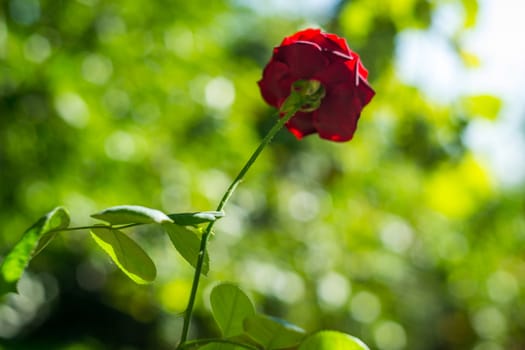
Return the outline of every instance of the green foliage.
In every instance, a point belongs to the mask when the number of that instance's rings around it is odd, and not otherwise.
[[[246,318],[255,315],[255,309],[252,303],[246,294],[234,284],[224,283],[214,287],[210,296],[210,300],[214,318],[221,330],[223,337],[232,337],[242,335],[244,332],[244,323]]]
[[[198,348],[200,349],[205,350],[239,350],[246,349],[245,347],[232,344],[224,343],[211,343],[204,346]],[[251,349],[253,348],[249,348],[247,349]]]
[[[145,224],[154,223],[162,224],[174,222],[168,216],[159,210],[133,205],[122,205],[105,209],[98,213],[90,215],[94,218],[105,221],[113,225],[137,223]]]
[[[113,261],[130,279],[139,284],[144,284],[151,283],[155,278],[157,273],[154,263],[144,250],[133,240],[127,235],[118,230],[102,227],[100,228],[93,228],[91,231],[91,236],[95,241],[110,257]]]
[[[168,235],[175,248],[188,263],[195,267],[199,253],[200,239],[194,232],[183,226],[196,226],[200,224],[212,222],[224,216],[223,212],[212,211],[204,212],[165,214],[159,210],[135,205],[122,205],[105,209],[91,216],[97,219],[105,221],[112,225],[161,224]],[[120,269],[134,281],[141,284],[151,282],[155,277],[156,271],[152,261],[139,246],[118,230],[108,229],[96,229],[91,232],[94,239],[111,257]],[[209,270],[209,258],[206,254],[203,264],[202,272],[205,276]],[[142,271],[137,270],[143,263],[146,270]],[[125,261],[128,254],[132,255],[129,262]],[[127,246],[121,245],[122,240]],[[101,232],[105,236],[100,236]]]
[[[283,320],[265,315],[255,314],[245,318],[243,324],[245,333],[251,338],[266,349],[279,349],[290,348],[298,345],[305,336],[305,331],[298,327]]]
[[[199,254],[200,242],[200,238],[191,230],[182,226],[169,223],[165,223],[162,225],[174,246],[184,259],[194,267],[196,267],[197,259]],[[204,260],[202,270],[202,274],[206,275],[209,270],[209,257],[206,253]]]
[[[224,217],[224,212],[214,211],[207,211],[205,212],[183,213],[168,214],[169,218],[176,224],[182,226],[194,226],[205,223],[213,222],[220,218]]]
[[[196,226],[199,224],[212,222],[224,216],[224,213],[213,211],[208,212],[180,213],[171,214],[179,223],[174,225],[172,219],[162,212],[158,210],[136,205],[122,205],[105,209],[91,216],[97,219],[105,221],[112,225],[122,225],[128,227],[144,224],[162,224],[176,249],[195,268],[200,246],[200,238],[192,231],[179,224]],[[3,278],[0,282],[0,292],[3,294],[10,291],[14,291],[14,286],[21,276],[31,258],[35,256],[45,248],[61,229],[67,228],[69,224],[69,216],[65,209],[58,207],[43,217],[24,233],[22,238],[5,258],[0,266]],[[140,246],[128,236],[112,226],[99,225],[91,227],[70,228],[70,230],[77,230],[91,228],[91,236],[95,241],[110,257],[115,263],[130,279],[139,284],[146,284],[152,282],[156,276],[156,268],[152,260]],[[201,272],[206,275],[209,270],[209,258],[206,253]]]
[[[28,236],[28,232],[32,231],[36,233],[38,229],[40,220],[44,221],[39,234],[38,244],[30,256],[32,258],[39,254],[56,236],[60,231],[60,230],[68,227],[70,223],[70,219],[68,211],[62,207],[57,207],[48,213],[24,233],[20,242],[11,250],[13,251],[18,250],[19,244],[26,247],[21,249],[22,252],[26,249],[30,249],[31,244],[35,244],[32,240],[36,238],[37,235],[29,234]],[[8,260],[7,256],[4,260]]]
[[[310,336],[303,342],[299,348],[299,350],[370,350],[363,342],[356,338],[346,334],[334,331],[321,331]]]
[[[0,296],[8,292],[12,292],[16,290],[16,284],[21,277],[26,267],[32,258],[46,246],[60,230],[68,227],[69,223],[69,216],[66,210],[62,207],[58,207],[42,217],[25,232],[20,240],[10,251],[4,258],[0,266]]]
[[[253,305],[247,295],[236,285],[228,283],[223,283],[213,288],[210,296],[210,300],[214,318],[221,329],[222,338],[215,340],[210,340],[211,344],[206,345],[203,349],[212,350],[227,350],[244,348],[270,350],[286,349],[315,350],[331,349],[368,350],[365,344],[355,337],[336,331],[322,331],[307,337],[304,330],[284,320],[266,315],[256,313]]]

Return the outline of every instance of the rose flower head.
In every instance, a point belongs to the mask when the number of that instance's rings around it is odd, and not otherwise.
[[[321,103],[315,104],[314,108],[301,108],[285,125],[298,139],[317,132],[321,138],[339,142],[351,140],[355,131],[362,110],[370,101],[375,93],[366,80],[368,72],[361,62],[359,56],[354,52],[350,50],[345,39],[333,34],[325,33],[318,29],[307,29],[298,32],[284,39],[280,46],[275,48],[271,60],[264,69],[262,79],[258,82],[262,96],[268,104],[279,109],[282,117],[289,106],[285,102],[297,86],[301,86],[300,82],[319,82],[322,94],[317,93]]]

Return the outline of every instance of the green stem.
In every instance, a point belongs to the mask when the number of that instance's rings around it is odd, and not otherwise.
[[[131,224],[115,225],[108,225],[102,224],[86,226],[73,227],[63,228],[59,228],[48,231],[45,233],[60,232],[70,231],[83,230],[94,229],[98,228],[119,229],[123,229],[136,226],[143,225],[142,223],[129,223]]]
[[[275,135],[284,125],[299,109],[299,107],[288,110],[285,115],[281,117],[265,136],[258,147],[251,156],[230,185],[224,194],[216,210],[221,212],[238,185],[243,179],[247,172],[256,160],[264,148],[268,145]],[[190,295],[187,308],[185,314],[181,340],[178,349],[183,349],[188,336],[189,328],[191,321],[194,305],[198,288],[206,250],[207,242],[215,222],[210,222],[204,232],[201,239],[201,243]]]

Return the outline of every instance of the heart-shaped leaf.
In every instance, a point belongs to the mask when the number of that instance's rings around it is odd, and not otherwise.
[[[39,253],[54,237],[60,230],[68,227],[70,219],[66,210],[61,207],[57,207],[41,218],[27,230],[25,232],[20,240],[5,257],[0,266],[0,295],[9,292],[16,291],[16,283],[19,280],[32,257]]]
[[[102,220],[114,225],[129,224],[135,223],[142,224],[157,223],[161,224],[174,222],[166,214],[159,210],[135,205],[122,205],[120,206],[116,206],[105,209],[100,212],[90,215],[94,218]]]
[[[100,227],[102,228],[95,228],[91,230],[91,236],[95,241],[111,258],[118,267],[130,278],[135,282],[139,284],[146,284],[152,282],[156,276],[156,268],[152,260],[142,248],[133,240],[130,237],[118,230]]]
[[[300,346],[298,350],[371,350],[360,339],[344,333],[328,330],[318,332],[306,338]]]
[[[199,255],[201,241],[199,237],[192,231],[182,226],[165,222],[162,226],[163,226],[167,233],[171,241],[174,246],[184,259],[194,267],[196,267],[197,260]],[[206,275],[209,270],[209,258],[206,251],[202,268],[202,274]]]
[[[246,318],[255,314],[254,306],[246,294],[238,287],[229,283],[225,283],[215,286],[211,293],[210,299],[213,315],[222,333],[223,337],[232,337],[244,334],[243,322]]]
[[[244,329],[247,335],[260,344],[266,349],[280,349],[289,348],[298,345],[306,335],[305,331],[297,326],[280,319],[265,315],[256,314],[251,316],[246,317],[243,323]]]

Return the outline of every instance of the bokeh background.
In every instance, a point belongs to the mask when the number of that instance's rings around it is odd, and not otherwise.
[[[337,329],[360,337],[374,349],[463,349],[492,350],[525,349],[525,158],[524,154],[525,76],[522,12],[520,0],[328,0],[324,1],[234,0],[203,1],[1,0],[0,13],[0,255],[4,254],[36,219],[59,204],[69,209],[75,226],[92,224],[89,214],[116,204],[140,204],[169,212],[213,210],[226,187],[275,120],[275,112],[261,101],[256,83],[275,45],[296,30],[314,25],[346,37],[352,49],[360,53],[378,95],[364,111],[355,139],[340,145],[311,136],[299,141],[283,130],[257,162],[226,208],[227,217],[219,222],[210,246],[211,270],[202,285],[191,337],[218,335],[205,300],[211,286],[220,281],[233,281],[248,292],[260,310],[286,319],[310,331],[326,328]],[[193,271],[177,254],[162,231],[147,228],[130,232],[154,258],[159,270],[158,280],[151,286],[136,286],[114,267],[83,231],[60,235],[32,264],[19,286],[21,293],[0,303],[0,349],[172,349],[178,340]]]

